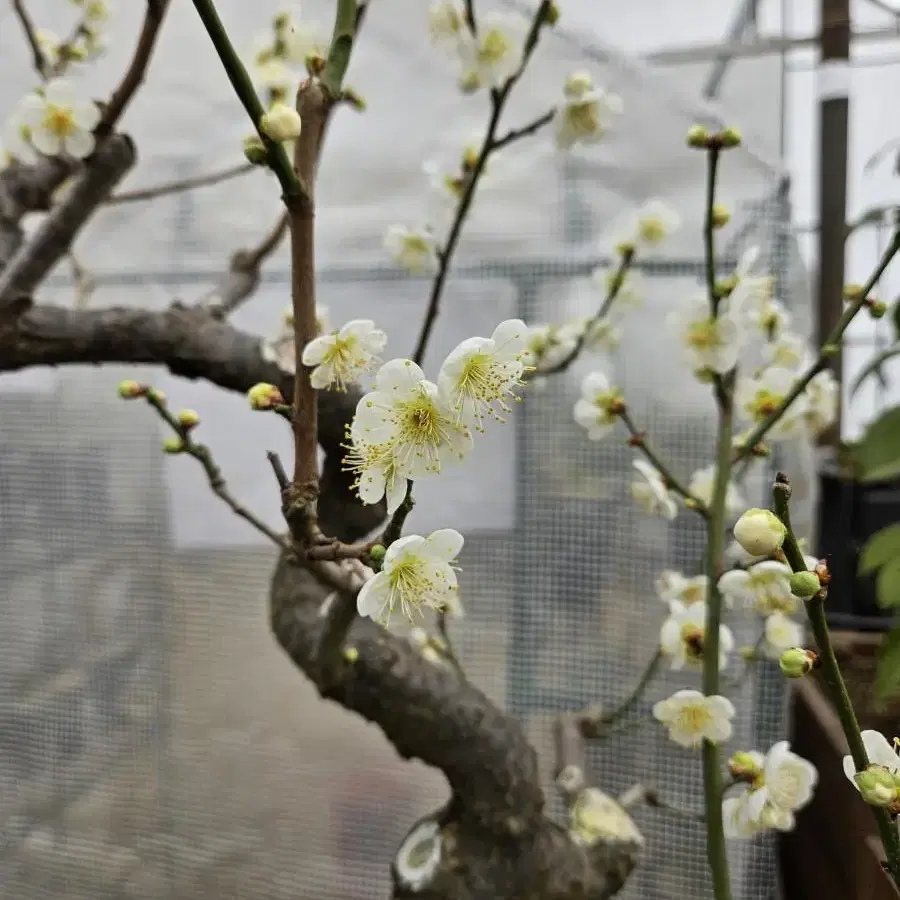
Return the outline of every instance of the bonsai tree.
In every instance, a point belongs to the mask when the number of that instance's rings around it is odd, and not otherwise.
[[[565,822],[549,817],[535,754],[521,725],[468,680],[449,640],[444,618],[461,604],[454,564],[464,540],[451,523],[428,536],[404,533],[418,482],[464,464],[482,430],[500,426],[511,399],[597,350],[633,289],[634,261],[666,239],[679,217],[654,200],[611,228],[616,266],[596,274],[597,312],[577,322],[538,324],[509,319],[460,343],[433,374],[421,369],[469,209],[489,159],[550,130],[560,151],[599,141],[625,110],[585,72],[573,72],[561,87],[558,105],[532,121],[506,123],[505,106],[561,12],[554,0],[540,0],[530,18],[480,14],[474,1],[437,0],[429,9],[430,39],[449,53],[461,91],[488,94],[490,115],[482,140],[438,179],[448,203],[428,227],[394,226],[385,243],[398,265],[431,275],[418,339],[408,358],[380,360],[390,322],[361,319],[326,327],[316,303],[316,175],[329,120],[340,106],[363,104],[344,80],[369,10],[356,0],[335,0],[332,39],[314,42],[290,12],[278,12],[250,75],[210,0],[192,1],[223,66],[222,89],[234,91],[248,115],[247,164],[272,170],[272,204],[282,206],[276,227],[258,247],[236,253],[222,282],[202,304],[165,309],[61,307],[39,302],[41,283],[137,159],[135,143],[117,127],[144,78],[171,0],[147,0],[132,59],[120,82],[102,102],[81,94],[73,73],[98,53],[103,0],[73,0],[82,17],[72,38],[54,42],[34,26],[23,0],[13,3],[32,53],[36,83],[11,116],[7,162],[0,177],[0,370],[79,363],[149,363],[247,395],[251,409],[283,418],[294,439],[291,461],[269,454],[273,489],[280,492],[285,528],[273,530],[240,502],[198,435],[200,413],[175,407],[154,386],[128,379],[118,387],[122,399],[143,402],[172,430],[164,452],[194,457],[217,497],[270,540],[281,552],[269,589],[273,639],[325,698],[378,725],[403,759],[418,759],[445,773],[451,800],[412,826],[391,863],[395,896],[455,900],[596,900],[617,894],[639,861],[644,841],[626,809],[641,800],[659,801],[643,784],[614,799],[585,771],[584,741],[602,739],[650,685],[661,666],[700,674],[700,690],[686,687],[653,706],[653,717],[677,745],[696,751],[702,769],[709,869],[717,900],[732,896],[726,839],[790,828],[815,789],[816,770],[782,743],[723,756],[735,713],[722,672],[736,648],[724,615],[729,599],[760,620],[759,639],[747,659],[768,655],[792,678],[822,666],[853,752],[844,765],[877,818],[891,876],[900,884],[900,845],[890,817],[897,810],[899,760],[884,739],[860,734],[832,649],[824,616],[828,566],[802,552],[789,520],[789,479],[780,474],[773,485],[773,509],[747,509],[736,481],[770,443],[820,431],[833,421],[837,390],[825,363],[900,247],[900,231],[823,346],[808,352],[803,338],[789,334],[768,273],[758,271],[755,249],[724,279],[717,272],[716,232],[729,218],[716,196],[717,174],[741,139],[736,129],[691,128],[686,144],[708,171],[703,237],[706,277],[696,293],[674,308],[668,325],[690,371],[709,386],[718,412],[710,464],[687,476],[671,470],[600,363],[585,379],[572,415],[589,442],[624,433],[634,456],[634,479],[622,500],[670,521],[681,515],[700,517],[708,537],[701,575],[661,571],[658,589],[665,606],[657,650],[638,683],[615,710],[559,710],[555,786],[569,807]],[[228,315],[255,290],[264,261],[282,238],[291,241],[290,333],[268,340],[234,329]],[[398,638],[390,628],[401,617],[422,623],[425,610],[435,613],[437,633]],[[807,613],[819,652],[807,649],[796,612]],[[726,564],[726,542],[732,523],[739,562]],[[34,212],[43,218],[28,237],[21,222]],[[206,183],[198,179],[154,191],[160,194]],[[204,179],[235,177],[245,166]]]

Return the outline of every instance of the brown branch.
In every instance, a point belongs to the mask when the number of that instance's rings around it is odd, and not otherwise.
[[[516,128],[510,130],[493,142],[493,151],[499,150],[521,139],[535,134],[544,127],[552,122],[556,114],[556,110],[552,109],[545,113],[526,125]]]
[[[101,138],[110,135],[143,81],[148,67],[152,58],[157,40],[170,0],[145,0],[145,14],[137,44],[130,64],[109,102],[105,107],[100,121],[95,130],[96,137]]]
[[[45,218],[27,244],[21,245],[0,274],[0,307],[8,306],[31,294],[51,269],[68,251],[75,237],[106,196],[133,166],[137,158],[135,145],[127,135],[118,134],[108,138],[86,162],[65,197]]]
[[[48,69],[48,63],[37,36],[37,31],[25,5],[24,0],[12,0],[13,9],[20,22],[33,57],[33,62],[35,70],[42,80],[46,80]]]
[[[240,163],[223,169],[219,171],[197,176],[167,182],[146,188],[115,193],[106,200],[106,205],[117,205],[154,200],[161,197],[193,190],[222,183],[253,171],[255,167],[249,163]]]

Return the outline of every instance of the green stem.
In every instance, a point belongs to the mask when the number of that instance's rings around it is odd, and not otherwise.
[[[270,165],[279,181],[285,200],[308,197],[308,190],[296,173],[283,145],[273,141],[261,130],[261,121],[265,111],[246,70],[232,44],[216,9],[214,0],[193,0],[194,5],[221,61],[232,86],[267,149]]]
[[[824,607],[826,592],[822,590],[804,604],[818,650],[823,679],[843,730],[857,772],[865,771],[869,762],[852,702],[841,672],[831,640]],[[773,487],[773,506],[776,514],[786,528],[786,535],[782,549],[793,572],[807,571],[807,567],[790,521],[789,504],[791,488],[787,478],[779,472]],[[877,807],[871,807],[887,859],[887,866],[893,880],[900,888],[900,838],[887,810]]]
[[[706,696],[720,694],[720,677],[719,662],[723,599],[717,584],[724,568],[726,500],[730,477],[732,453],[733,405],[732,378],[716,376],[715,391],[719,415],[716,449],[714,486],[709,507],[707,549],[705,570],[708,577],[707,616],[703,644],[702,688]],[[716,744],[705,740],[702,749],[705,813],[707,840],[707,858],[716,900],[731,900],[731,888],[722,808],[723,784],[719,750]],[[708,174],[704,232],[707,284],[712,317],[718,316],[718,303],[715,281],[715,254],[713,212],[719,151],[712,147],[708,153]]]
[[[335,16],[335,22],[332,40],[327,59],[320,77],[321,82],[334,99],[340,98],[343,80],[350,61],[357,24],[357,0],[338,0]]]
[[[735,461],[746,460],[755,446],[760,443],[770,430],[780,419],[802,393],[817,374],[825,369],[830,353],[830,349],[838,347],[847,329],[854,318],[865,305],[868,296],[900,249],[900,229],[896,229],[877,266],[855,300],[848,304],[838,321],[822,345],[815,361],[807,371],[797,379],[779,406],[754,428],[735,455]]]

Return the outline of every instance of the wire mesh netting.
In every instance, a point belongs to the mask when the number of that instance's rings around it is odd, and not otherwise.
[[[246,525],[219,508],[194,460],[161,456],[162,429],[148,409],[115,402],[115,382],[125,376],[147,380],[202,416],[201,432],[237,495],[276,528],[280,520],[278,493],[265,465],[264,451],[291,452],[283,422],[248,412],[245,399],[153,369],[111,369],[6,375],[0,385],[0,549],[5,588],[0,650],[0,897],[12,900],[192,900],[199,897],[322,900],[387,896],[389,860],[411,823],[446,799],[440,775],[398,759],[379,731],[320,699],[275,645],[267,627],[266,598],[274,554]],[[662,258],[642,267],[644,303],[625,320],[622,349],[608,362],[585,362],[527,396],[507,425],[490,427],[466,466],[419,485],[410,530],[455,526],[466,535],[460,580],[468,615],[454,634],[469,675],[489,696],[525,719],[550,787],[552,719],[561,711],[622,699],[655,649],[663,611],[652,585],[665,566],[698,572],[703,533],[683,514],[673,528],[642,516],[625,495],[633,453],[619,443],[589,444],[570,418],[580,380],[591,365],[609,365],[637,419],[684,475],[710,462],[713,406],[678,361],[662,323],[667,308],[699,283],[703,163],[683,147],[684,132],[697,117],[716,124],[715,113],[673,94],[664,77],[627,61],[586,34],[593,56],[561,34],[547,41],[509,117],[512,125],[551,105],[564,74],[584,66],[625,100],[626,113],[607,145],[562,164],[541,139],[497,160],[444,297],[442,317],[424,367],[430,375],[457,342],[518,314],[533,324],[589,314],[598,302],[586,278],[599,263],[597,243],[616,215],[660,195],[686,220]],[[335,322],[370,314],[390,332],[388,355],[404,355],[415,344],[427,285],[383,265],[379,246],[385,226],[421,215],[423,159],[457,150],[481,120],[478,102],[457,97],[451,75],[424,55],[424,9],[401,0],[377,0],[351,73],[370,101],[366,118],[342,114],[332,128],[320,184],[320,296]],[[208,290],[236,247],[253,244],[276,216],[274,184],[257,174],[201,192],[101,211],[76,250],[99,284],[90,303],[162,308],[176,298],[190,302]],[[143,151],[142,183],[183,177],[231,163],[245,127],[188,4],[175,4],[147,90],[127,121]],[[722,192],[737,210],[722,264],[727,271],[745,246],[759,244],[805,331],[805,280],[784,238],[788,215],[780,171],[750,146],[727,156]],[[698,811],[699,763],[647,726],[619,733],[591,751],[597,784],[610,793],[650,780],[669,804]],[[703,828],[689,819],[646,809],[635,814],[648,839],[648,859],[622,896],[638,898],[702,897],[707,890]],[[742,701],[733,745],[765,748],[784,733],[781,686],[763,666],[733,689]],[[277,254],[257,295],[234,315],[235,326],[272,335],[288,302],[286,257]],[[734,848],[736,897],[770,898],[775,882],[772,846],[765,839]],[[138,11],[123,9],[109,59],[84,76],[98,90],[126,60]],[[237,0],[220,3],[227,24],[242,35],[266,22]],[[40,302],[72,304],[72,281],[59,273],[40,292]],[[4,29],[0,70],[23,72],[28,59]],[[688,682],[660,677],[632,717],[646,719],[650,703]],[[0,99],[13,103],[9,85],[23,84],[21,75],[0,80]],[[748,500],[761,496],[762,483],[749,483]],[[325,0],[306,7],[328,17]]]

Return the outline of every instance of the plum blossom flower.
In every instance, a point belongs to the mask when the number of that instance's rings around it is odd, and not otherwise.
[[[568,359],[578,346],[580,323],[570,323],[559,326],[547,324],[542,324],[530,326],[526,341],[525,354],[523,361],[526,366],[542,369],[551,369],[563,361]]]
[[[426,228],[413,229],[400,225],[391,225],[385,234],[384,245],[394,262],[413,274],[432,274],[438,269],[438,257],[436,241],[433,232]]]
[[[614,243],[619,252],[627,250],[643,254],[656,249],[672,234],[680,228],[682,220],[678,213],[672,209],[660,199],[654,198],[647,201],[639,208],[625,217],[614,229]]]
[[[473,34],[467,29],[462,30],[459,37],[458,49],[462,67],[460,87],[467,92],[483,87],[499,88],[519,70],[523,60],[524,34],[522,23],[518,16],[495,12],[490,12],[479,19],[477,34]]]
[[[632,481],[629,486],[630,494],[647,514],[660,516],[668,520],[672,520],[677,516],[678,506],[672,493],[668,490],[662,475],[658,470],[643,459],[635,459],[632,464],[641,477]]]
[[[459,589],[453,563],[463,546],[463,536],[453,529],[442,529],[434,532],[426,538],[416,535],[401,537],[387,548],[383,562],[382,570],[364,584],[357,597],[358,613],[388,624],[391,614],[398,609],[409,621],[425,607],[439,611],[448,607]]]
[[[734,285],[726,301],[725,306],[730,314],[743,318],[750,316],[754,311],[758,311],[771,297],[774,281],[771,275],[761,275],[755,272],[760,255],[758,246],[751,246],[744,251],[732,276]]]
[[[387,340],[385,332],[375,327],[375,322],[358,318],[347,323],[338,331],[318,337],[308,343],[302,353],[302,364],[313,368],[310,378],[313,388],[320,389],[333,387],[344,392],[348,385],[356,382],[379,365],[381,360],[378,355],[385,347]]]
[[[707,298],[700,294],[691,297],[669,315],[668,322],[677,335],[686,361],[693,371],[725,374],[736,366],[744,337],[743,331],[735,316],[724,314],[712,316]]]
[[[574,406],[574,420],[585,429],[589,440],[596,441],[603,439],[614,429],[616,421],[624,408],[624,404],[621,393],[611,385],[606,376],[602,372],[597,371],[588,374],[581,383],[581,396]]]
[[[779,659],[784,651],[801,645],[804,637],[804,629],[800,624],[782,612],[776,612],[769,615],[766,619],[764,629],[764,640],[762,648],[763,654],[770,659]]]
[[[739,603],[755,608],[758,613],[767,616],[777,612],[786,613],[793,613],[797,606],[797,600],[790,590],[791,567],[784,563],[773,560],[766,560],[754,564],[745,570],[735,569],[723,574],[719,581],[719,587],[723,594],[730,596]]]
[[[652,711],[654,718],[668,728],[670,739],[681,746],[689,748],[698,748],[704,740],[714,743],[720,743],[729,739],[733,731],[731,720],[735,714],[735,709],[730,700],[723,696],[717,695],[706,696],[697,690],[679,690],[668,698],[655,704]]]
[[[64,154],[80,159],[89,156],[93,151],[95,143],[92,132],[100,119],[100,111],[94,102],[81,100],[70,82],[63,79],[56,79],[47,83],[44,87],[22,99],[15,114],[20,125],[29,128],[29,141],[36,150],[48,156]]]
[[[751,324],[769,341],[776,340],[784,333],[791,323],[791,316],[785,305],[775,298],[768,298],[761,303],[759,307],[752,310],[748,317]]]
[[[619,97],[596,88],[589,73],[580,71],[570,75],[566,80],[563,88],[564,100],[555,113],[555,138],[558,149],[566,151],[571,149],[577,144],[593,144],[598,142],[605,136],[611,119],[622,112],[622,103]]]
[[[447,357],[441,367],[437,383],[456,415],[459,423],[484,431],[484,416],[489,416],[501,422],[505,421],[497,410],[511,412],[505,399],[516,396],[514,389],[523,383],[521,379],[525,368],[523,361],[529,328],[521,320],[512,319],[499,323],[490,338],[473,337],[461,342]]]
[[[398,478],[418,479],[439,473],[446,464],[464,459],[472,447],[472,436],[467,427],[458,424],[456,414],[435,384],[426,380],[420,367],[410,360],[396,359],[384,364],[377,373],[373,391],[363,396],[358,404],[350,430],[350,449],[346,463],[349,469],[358,473],[359,496],[365,504],[377,502],[385,492],[393,490],[393,499],[400,495],[396,483]]]
[[[672,601],[670,605],[670,614],[661,627],[660,636],[660,645],[662,652],[670,658],[672,670],[679,670],[687,666],[698,667],[703,660],[703,643],[708,609],[706,605],[699,602],[686,607],[677,601]],[[728,656],[734,648],[734,639],[731,631],[726,625],[721,625],[719,635],[719,669],[726,667]]]
[[[457,4],[451,0],[435,0],[428,9],[428,27],[430,40],[433,44],[456,52],[463,32],[466,27],[464,14]]]
[[[861,736],[869,763],[869,768],[876,767],[887,772],[900,784],[900,759],[896,745],[892,745],[883,734],[875,730],[868,729],[861,731]],[[842,762],[844,774],[859,789],[856,766],[851,755],[845,755]]]
[[[786,831],[794,827],[794,813],[809,803],[818,779],[817,769],[811,763],[791,751],[789,741],[782,741],[773,745],[766,755],[761,776],[752,786],[747,802],[747,812],[750,819],[770,828]]]
[[[745,789],[724,799],[723,806],[724,833],[726,838],[733,839],[749,839],[765,830],[764,826],[759,822],[753,820],[750,814],[749,807],[750,790]]]
[[[766,343],[763,347],[763,359],[768,367],[776,367],[795,371],[799,368],[805,368],[812,360],[812,353],[805,339],[798,335],[790,332],[784,332],[774,340]]]
[[[655,583],[657,594],[662,601],[670,605],[676,602],[686,607],[696,603],[705,603],[707,599],[709,578],[705,575],[686,577],[680,572],[672,570],[664,570]]]
[[[781,408],[796,380],[793,371],[778,367],[770,367],[750,377],[739,378],[735,390],[735,405],[737,413],[744,420],[756,425]],[[768,439],[772,441],[785,440],[796,436],[806,411],[806,398],[801,395],[787,409],[778,421],[768,432]]]
[[[716,467],[712,465],[696,470],[691,477],[688,488],[691,495],[708,508],[711,505],[716,474]],[[725,508],[726,516],[730,518],[737,517],[746,506],[746,501],[733,483],[729,483],[726,491]]]

